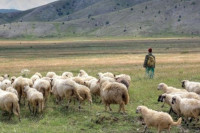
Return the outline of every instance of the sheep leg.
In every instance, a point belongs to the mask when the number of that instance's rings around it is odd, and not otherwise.
[[[165,101],[161,107],[163,108],[165,104]]]
[[[81,101],[79,99],[79,111],[81,108]]]
[[[170,115],[172,111],[172,107],[170,107],[169,113]]]
[[[107,104],[105,104],[105,111],[107,111]]]
[[[143,133],[145,133],[147,129],[147,125],[145,125]]]
[[[32,112],[30,105],[30,102],[28,102],[28,105],[30,113]]]
[[[120,113],[121,112],[122,104],[119,104],[119,108],[118,113]]]
[[[108,104],[109,110],[112,111],[111,106],[110,108],[110,104]]]
[[[69,107],[69,106],[71,99],[69,99],[67,103],[66,109],[70,108]]]

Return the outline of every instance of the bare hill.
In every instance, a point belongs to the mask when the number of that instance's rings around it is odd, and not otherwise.
[[[196,0],[63,0],[54,2],[47,5],[15,14],[13,18],[9,19],[14,13],[7,14],[2,18],[0,15],[0,19],[2,23],[12,22],[13,23],[0,25],[0,36],[5,38],[22,37],[27,37],[31,38],[36,37],[56,37],[79,36],[135,36],[133,37],[144,36],[199,36],[200,32],[200,1]]]

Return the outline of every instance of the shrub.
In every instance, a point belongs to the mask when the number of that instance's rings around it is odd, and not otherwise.
[[[106,25],[110,24],[109,23],[109,21],[106,21]]]

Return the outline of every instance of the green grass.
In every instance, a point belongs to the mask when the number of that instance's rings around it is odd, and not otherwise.
[[[14,45],[0,46],[0,62],[1,74],[8,73],[19,77],[21,68],[27,68],[31,70],[30,76],[36,72],[41,72],[42,75],[46,75],[46,72],[51,71],[55,71],[58,75],[65,71],[72,71],[76,76],[81,68],[87,71],[89,75],[95,76],[99,72],[112,72],[116,74],[124,73],[130,75],[132,79],[129,91],[130,96],[130,100],[129,104],[125,106],[127,114],[124,115],[117,113],[118,109],[118,105],[111,105],[113,112],[104,112],[104,105],[98,102],[93,102],[91,108],[87,102],[82,107],[84,108],[78,111],[78,104],[74,105],[71,103],[68,110],[65,107],[66,103],[65,99],[60,105],[55,104],[53,95],[49,99],[48,104],[43,114],[38,115],[35,117],[29,113],[28,106],[21,106],[21,122],[18,121],[17,117],[13,117],[11,121],[7,121],[8,117],[4,115],[0,117],[0,133],[45,133],[80,132],[88,132],[95,133],[104,132],[111,133],[115,132],[122,133],[142,132],[144,128],[141,122],[140,115],[135,113],[137,105],[145,105],[152,109],[168,112],[169,108],[166,104],[165,108],[161,108],[162,104],[157,102],[158,95],[162,93],[157,90],[157,85],[162,82],[175,87],[181,88],[181,80],[186,79],[196,81],[200,81],[200,60],[190,59],[191,55],[195,52],[199,52],[199,42],[196,40],[184,40],[173,42],[167,40],[154,42],[149,40],[140,42],[136,41],[113,42],[91,43],[84,43],[46,44],[35,45],[33,44]],[[131,57],[138,56],[143,61],[144,57],[140,53],[146,54],[146,49],[151,46],[153,46],[158,60],[155,71],[155,79],[149,79],[145,77],[145,71],[140,62],[131,62],[134,58]],[[188,128],[183,123],[181,127],[172,127],[172,133],[179,132],[183,130],[190,132],[198,132],[199,130],[200,123],[194,127],[191,124]],[[160,62],[164,55],[169,55],[169,58],[173,58],[174,53],[183,56],[184,56],[183,61],[171,62],[167,60],[164,62]],[[59,54],[66,50],[72,51],[72,55],[66,54],[61,55]],[[102,61],[106,61],[110,58],[117,62],[111,62],[99,63]],[[156,128],[152,128],[148,130],[156,133]],[[123,63],[119,64],[126,56],[127,60]],[[54,63],[58,63],[66,61],[66,64],[59,64],[55,65]],[[172,115],[174,120],[179,119],[174,115]],[[133,53],[131,54],[126,54],[127,50]],[[88,51],[92,51],[92,54],[88,54]],[[186,53],[180,53],[183,51],[189,51]],[[189,60],[185,59],[188,55]],[[167,52],[165,48],[169,48]],[[104,54],[99,54],[100,51]],[[33,48],[29,49],[31,45]],[[108,52],[114,52],[111,54]],[[83,53],[86,51],[87,54]],[[121,53],[120,55],[116,53]]]

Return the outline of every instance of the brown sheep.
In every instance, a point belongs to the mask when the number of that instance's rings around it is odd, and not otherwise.
[[[128,105],[129,100],[129,96],[127,88],[122,84],[116,82],[104,81],[103,84],[101,80],[100,82],[101,86],[100,90],[100,94],[103,102],[105,105],[105,109],[107,112],[107,105],[109,108],[111,112],[113,110],[110,108],[110,104],[119,104],[119,108],[118,112],[120,112],[122,109],[125,114],[125,107],[124,107],[127,103]]]

